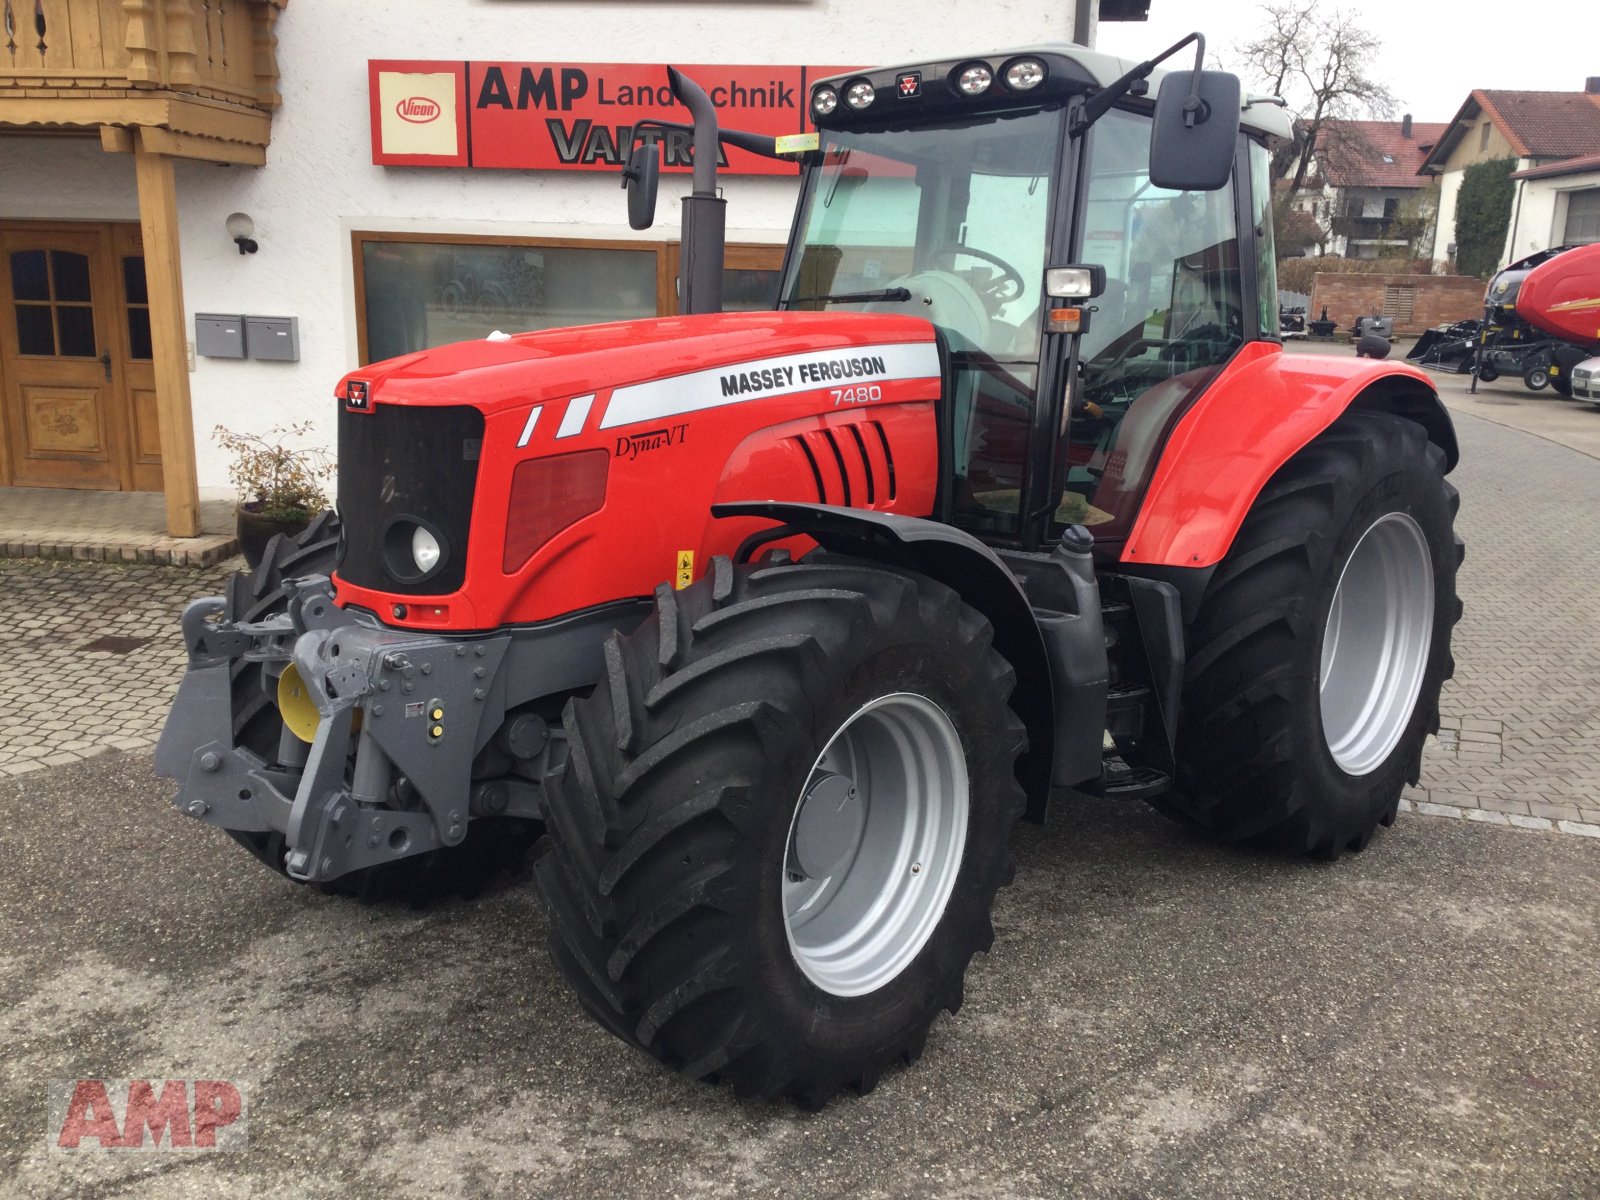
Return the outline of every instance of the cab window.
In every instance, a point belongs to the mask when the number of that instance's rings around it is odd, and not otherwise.
[[[1149,178],[1149,120],[1133,113],[1113,111],[1091,130],[1081,260],[1106,267],[1106,289],[1093,303],[1090,328],[1080,339],[1078,375],[1069,383],[1064,492],[1056,517],[1057,525],[1084,524],[1101,538],[1125,535],[1170,426],[1245,341],[1238,235],[1232,183],[1214,192],[1174,192],[1153,186]]]

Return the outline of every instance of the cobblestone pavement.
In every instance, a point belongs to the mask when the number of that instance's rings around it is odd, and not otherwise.
[[[176,620],[187,600],[219,591],[230,571],[226,566],[195,570],[164,566],[55,561],[32,558],[0,560],[0,600],[8,617],[0,630],[0,703],[5,714],[4,734],[0,734],[0,774],[16,775],[64,764],[111,750],[137,750],[152,746],[186,662]]]
[[[1458,585],[1466,610],[1455,636],[1456,675],[1443,694],[1441,736],[1429,746],[1420,787],[1408,792],[1408,806],[1424,814],[1600,837],[1600,548],[1595,535],[1600,503],[1600,463],[1578,451],[1458,411],[1462,464],[1453,477],[1463,496],[1458,528],[1469,545]],[[0,560],[0,600],[13,618],[0,633],[0,701],[9,717],[0,743],[0,773],[18,775],[116,749],[148,748],[158,734],[184,662],[176,618],[187,600],[218,590],[236,560],[219,567],[191,571],[139,565]]]

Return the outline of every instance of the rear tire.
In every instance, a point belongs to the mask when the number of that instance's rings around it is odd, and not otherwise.
[[[1178,789],[1156,803],[1163,811],[1223,839],[1332,857],[1365,847],[1378,826],[1393,823],[1403,786],[1417,783],[1425,737],[1438,729],[1439,689],[1453,671],[1449,637],[1461,610],[1454,583],[1463,546],[1452,530],[1458,495],[1444,477],[1445,456],[1417,424],[1391,414],[1348,413],[1287,463],[1263,489],[1212,579],[1189,634],[1189,655],[1177,741]]]
[[[571,764],[547,791],[548,847],[536,875],[552,915],[552,953],[589,1013],[619,1037],[694,1079],[729,1081],[743,1097],[789,1097],[816,1108],[847,1083],[864,1092],[896,1060],[914,1061],[938,1012],[958,1009],[968,960],[992,943],[991,901],[1013,872],[1007,839],[1024,803],[1013,769],[1026,737],[1008,702],[1015,673],[990,647],[991,627],[947,587],[911,573],[838,558],[759,569],[717,559],[709,576],[684,591],[658,590],[656,613],[634,632],[607,644],[607,676],[565,712]],[[881,844],[876,832],[904,829]],[[818,804],[833,823],[817,825]]]
[[[1534,391],[1542,390],[1550,385],[1552,377],[1547,365],[1537,365],[1528,368],[1523,375],[1523,381],[1526,387]]]

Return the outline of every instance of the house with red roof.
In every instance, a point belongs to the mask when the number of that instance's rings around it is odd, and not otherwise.
[[[1414,122],[1409,113],[1401,121],[1337,120],[1326,122],[1320,132],[1311,186],[1300,195],[1295,206],[1310,214],[1327,235],[1325,252],[1352,258],[1414,257],[1427,254],[1431,248],[1433,197],[1430,181],[1417,173],[1447,126],[1442,123]]]
[[[1501,265],[1553,245],[1600,240],[1600,77],[1589,78],[1584,90],[1572,92],[1473,90],[1419,168],[1421,175],[1435,177],[1441,186],[1433,251],[1436,263],[1449,263],[1454,239],[1456,201],[1464,171],[1475,163],[1514,158],[1513,179],[1517,185]]]

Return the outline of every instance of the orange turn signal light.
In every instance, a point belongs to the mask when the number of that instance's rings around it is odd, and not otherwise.
[[[1055,333],[1080,333],[1083,329],[1084,308],[1076,307],[1051,308],[1048,312],[1048,331]]]

